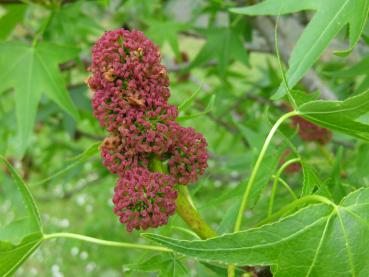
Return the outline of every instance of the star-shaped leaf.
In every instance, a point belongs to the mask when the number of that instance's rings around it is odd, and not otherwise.
[[[15,94],[16,112],[19,140],[19,156],[23,155],[27,147],[34,123],[38,104],[41,96],[44,93],[55,102],[63,109],[75,118],[78,118],[78,113],[65,87],[64,81],[58,67],[59,64],[75,57],[77,53],[77,49],[72,47],[65,47],[49,43],[40,43],[35,47],[19,42],[5,42],[0,44],[0,92],[10,88],[15,88]]]
[[[369,243],[369,188],[364,188],[356,191],[348,195],[339,205],[317,204],[308,206],[289,216],[275,223],[252,229],[222,236],[204,241],[183,241],[152,234],[145,234],[144,236],[170,248],[179,253],[199,259],[241,265],[272,265],[274,276],[287,277],[304,276],[335,277],[360,276],[369,276],[369,268],[367,247]]]
[[[0,162],[5,164],[13,179],[18,194],[21,199],[23,214],[14,220],[9,224],[5,226],[0,226],[0,276],[10,276],[26,259],[39,245],[44,237],[43,236],[40,215],[38,209],[30,192],[27,186],[22,179],[9,162],[4,158],[0,156]],[[11,206],[16,205],[13,202]]]
[[[226,73],[228,65],[232,59],[236,59],[246,65],[248,65],[248,55],[243,43],[242,36],[238,28],[230,28],[222,27],[220,28],[215,28],[207,30],[205,34],[207,40],[205,44],[191,64],[190,67],[191,68],[204,64],[210,61],[215,58],[217,62],[218,70],[221,76],[224,77]]]
[[[365,91],[369,89],[369,77],[368,73],[369,63],[369,56],[365,56],[367,57],[362,57],[360,61],[357,63],[348,68],[343,69],[343,70],[331,72],[334,77],[350,78],[354,78],[360,76],[364,76],[363,80],[360,83],[357,87],[356,91],[359,93]]]
[[[52,41],[63,44],[79,44],[88,42],[88,38],[92,36],[100,36],[104,32],[104,28],[100,26],[93,16],[87,12],[91,5],[95,5],[95,3],[88,1],[77,1],[75,2],[67,3],[63,4],[62,8],[55,10],[48,26],[45,32],[45,37],[52,38]]]
[[[309,23],[302,34],[292,52],[289,62],[289,69],[286,75],[289,86],[292,87],[297,83],[319,58],[323,51],[337,34],[344,26],[349,25],[350,45],[348,49],[337,53],[341,55],[347,55],[355,46],[359,40],[368,16],[369,0],[306,0],[302,1],[290,0],[267,0],[259,4],[247,7],[231,9],[232,12],[248,15],[279,15],[292,13],[307,10],[316,10],[316,14]],[[281,85],[277,93],[274,97],[278,98],[284,96],[286,92],[285,86]]]
[[[168,42],[177,58],[181,57],[180,49],[178,41],[178,33],[189,28],[188,24],[181,23],[173,21],[159,21],[151,19],[147,21],[149,27],[146,33],[148,37],[161,46],[163,46],[165,42]]]
[[[156,255],[149,258],[141,263],[137,264],[126,265],[127,268],[134,271],[143,272],[159,272],[159,277],[172,277],[189,276],[189,273],[186,267],[182,263],[181,261],[176,258],[173,254],[159,254],[161,255]]]
[[[329,128],[366,141],[369,141],[369,125],[363,122],[357,121],[357,118],[369,112],[369,91],[365,92],[342,101],[327,101],[319,100],[307,102],[297,108],[299,114],[308,120],[322,127]]]
[[[0,19],[0,40],[4,40],[9,36],[16,26],[22,20],[27,9],[27,5],[23,4],[10,4],[12,5],[7,5],[4,7],[6,11],[5,15],[3,15]]]

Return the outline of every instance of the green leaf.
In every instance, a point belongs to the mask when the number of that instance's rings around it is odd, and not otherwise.
[[[316,14],[311,20],[298,40],[291,54],[289,62],[289,69],[287,73],[287,79],[289,87],[293,87],[313,65],[340,30],[345,26],[349,24],[350,45],[348,49],[337,53],[341,55],[346,55],[351,52],[359,40],[368,16],[369,0],[307,0],[303,1],[289,0],[267,0],[263,2],[253,6],[231,9],[232,12],[249,15],[277,15],[288,14],[306,10],[316,10]],[[286,89],[282,84],[274,97],[279,98],[286,94]]]
[[[19,42],[5,42],[0,44],[0,78],[2,81],[0,84],[0,92],[6,89],[15,88],[15,93],[16,111],[19,140],[19,155],[22,156],[26,150],[35,120],[37,107],[42,93],[44,93],[77,120],[78,113],[65,87],[64,81],[58,67],[61,62],[66,61],[75,57],[77,53],[77,48],[61,46],[49,43],[40,43],[35,47]]]
[[[227,268],[225,267],[219,266],[219,265],[202,262],[200,263],[203,265],[214,272],[217,273],[218,276],[227,276]],[[246,273],[245,271],[238,268],[236,268],[235,271],[235,273],[237,277],[241,277],[245,275],[242,275]]]
[[[137,264],[126,265],[125,267],[131,270],[142,272],[159,272],[161,277],[174,277],[181,276],[185,277],[190,276],[190,274],[185,266],[174,255],[170,254],[162,254],[153,256],[146,260],[141,263]]]
[[[369,242],[369,188],[364,188],[350,194],[337,206],[322,204],[310,205],[289,216],[275,223],[252,229],[218,237],[204,241],[183,241],[152,234],[142,234],[147,238],[166,246],[181,254],[203,260],[241,265],[273,265],[275,276],[318,276],[323,277],[338,276],[369,276],[369,265],[367,261],[367,246]]]
[[[206,31],[207,41],[196,57],[190,65],[190,69],[206,63],[210,61],[214,58],[217,60],[218,66],[218,70],[221,76],[225,77],[227,68],[229,64],[232,59],[238,60],[247,66],[249,65],[248,60],[248,55],[243,43],[242,37],[242,33],[238,30],[234,28],[214,28]]]
[[[5,7],[6,13],[0,19],[0,40],[4,40],[8,37],[19,22],[22,21],[27,8],[27,5],[21,4],[12,4],[10,5],[6,5]]]
[[[317,187],[321,187],[321,182],[316,172],[313,167],[312,167],[302,160],[301,163],[303,170],[303,185],[301,195],[302,196],[308,195],[313,193],[314,189]]]
[[[369,77],[367,73],[369,65],[369,56],[365,56],[367,57],[360,58],[362,59],[357,63],[350,67],[339,71],[334,71],[329,74],[333,76],[333,77],[350,78],[357,77],[363,75],[364,75],[364,79],[361,82],[356,89],[357,93],[360,93],[369,89]]]
[[[168,42],[177,58],[180,58],[181,56],[180,50],[178,42],[178,33],[185,30],[189,28],[189,25],[173,21],[166,21],[148,20],[147,24],[149,27],[146,33],[148,37],[152,39],[153,41],[161,46],[163,46],[165,42]]]
[[[76,166],[87,161],[88,160],[99,152],[99,147],[101,143],[99,142],[92,145],[88,148],[82,153],[70,160],[67,166],[64,167],[60,170],[48,177],[44,179],[37,182],[36,181],[37,185],[40,185],[51,180],[52,179],[57,177],[65,173]]]
[[[28,213],[27,218],[28,216],[29,220],[33,222],[32,228],[33,227],[32,231],[40,231],[41,233],[41,218],[36,204],[31,193],[22,178],[16,171],[10,163],[2,156],[0,156],[0,162],[2,162],[7,168],[11,175],[18,190],[22,197],[24,206],[25,206]]]
[[[19,267],[37,248],[40,244],[43,238],[41,233],[35,233],[26,237],[22,240],[20,244],[15,245],[1,241],[1,236],[0,239],[0,276],[11,276]]]
[[[291,95],[295,101],[298,107],[299,106],[303,105],[305,103],[310,102],[316,100],[320,99],[319,98],[320,93],[318,92],[312,93],[308,93],[304,91],[296,90],[291,90]]]
[[[23,204],[26,209],[26,215],[1,228],[0,226],[0,276],[8,276],[13,273],[38,246],[41,242],[43,236],[40,215],[35,202],[27,186],[19,175],[8,161],[4,157],[0,156],[0,161],[5,164],[13,179],[18,192],[22,198]]]
[[[360,61],[354,65],[348,68],[338,71],[331,72],[334,77],[344,77],[348,78],[355,77],[361,75],[367,75],[368,71],[369,61],[369,56],[365,56],[367,57],[362,57]]]
[[[253,151],[253,152],[258,154],[262,147],[264,142],[265,137],[264,133],[259,132],[259,130],[255,131],[240,122],[238,121],[240,120],[232,119],[233,122],[237,127],[240,133],[250,146],[250,147]]]
[[[186,111],[192,104],[193,102],[196,98],[199,92],[201,91],[202,85],[200,85],[193,94],[179,105],[178,108],[179,111],[182,112]]]
[[[342,101],[326,101],[320,100],[307,102],[299,107],[298,110],[304,114],[323,114],[328,115],[332,114],[336,116],[343,113],[347,118],[355,119],[369,112],[369,90],[356,96],[354,96]]]
[[[228,207],[227,211],[224,213],[223,218],[219,225],[216,232],[221,234],[223,233],[227,233],[232,232],[233,228],[237,218],[237,214],[239,209],[240,204],[238,202],[234,202],[230,207]]]
[[[211,112],[213,112],[212,111],[214,107],[215,97],[217,96],[213,95],[212,95],[204,111],[202,112],[190,115],[186,115],[177,117],[176,121],[181,122],[188,120],[197,118],[205,115]]]
[[[308,120],[320,126],[341,132],[364,140],[369,141],[369,125],[354,120],[368,112],[369,112],[369,90],[363,93],[343,101],[312,101],[304,104],[299,107],[298,110],[301,115]]]
[[[83,1],[75,1],[77,2],[64,3],[60,9],[53,10],[53,15],[49,24],[45,32],[45,36],[49,36],[49,40],[55,42],[63,44],[75,44],[89,41],[90,36],[100,36],[104,32],[104,28],[98,24],[95,18],[88,12],[94,3]]]

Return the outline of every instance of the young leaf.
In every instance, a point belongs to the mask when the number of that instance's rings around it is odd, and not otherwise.
[[[221,234],[223,233],[227,233],[232,232],[232,230],[237,218],[237,213],[239,208],[239,204],[238,202],[234,202],[227,210],[224,214],[223,217],[223,218],[219,225],[216,232]]]
[[[156,255],[146,260],[141,263],[137,264],[126,265],[125,267],[131,270],[142,272],[159,272],[161,277],[174,277],[181,276],[185,277],[190,275],[187,269],[174,255],[170,254],[159,254],[161,255]]]
[[[16,186],[22,197],[23,201],[24,204],[28,212],[28,216],[29,220],[33,222],[32,227],[34,227],[33,231],[40,231],[41,233],[41,218],[36,204],[31,193],[22,178],[16,171],[10,163],[2,156],[0,156],[0,162],[4,164],[10,172]]]
[[[275,223],[252,229],[222,236],[204,241],[182,241],[152,234],[146,234],[142,236],[160,243],[182,254],[200,259],[239,265],[272,265],[275,269],[274,274],[278,276],[365,276],[369,275],[369,266],[367,262],[367,246],[369,242],[369,188],[355,191],[342,200],[341,204],[337,206],[322,204],[311,205]]]
[[[10,5],[6,5],[5,7],[6,13],[0,19],[0,40],[5,40],[11,33],[16,26],[23,18],[27,8],[27,5],[23,4],[12,4]]]
[[[0,44],[0,79],[2,80],[0,84],[0,92],[11,87],[15,89],[15,96],[18,133],[20,139],[19,144],[19,155],[22,156],[26,150],[35,120],[37,107],[42,93],[45,93],[61,107],[76,119],[78,117],[78,113],[65,87],[63,79],[58,68],[58,64],[62,62],[75,57],[77,53],[77,48],[65,47],[48,43],[40,43],[35,47],[19,42],[5,42]]]
[[[7,242],[2,241],[0,236],[0,276],[5,276],[3,277],[11,276],[15,271],[37,248],[42,241],[43,238],[41,233],[35,233],[27,236],[22,240],[20,244],[16,245],[11,244]]]
[[[166,42],[168,42],[177,58],[181,58],[180,48],[178,42],[178,33],[185,30],[189,28],[189,26],[185,24],[173,21],[166,21],[148,20],[147,24],[149,27],[147,31],[147,36],[151,38],[154,42],[162,46]]]
[[[303,171],[303,185],[301,195],[302,196],[308,195],[313,193],[314,189],[317,187],[321,187],[321,182],[316,172],[313,167],[312,167],[302,160],[301,163]]]
[[[339,131],[344,133],[364,140],[369,141],[369,125],[354,120],[369,111],[369,90],[363,93],[343,101],[314,101],[308,102],[298,107],[298,111],[303,117],[312,122],[323,127]]]
[[[248,66],[248,55],[246,50],[243,44],[242,38],[242,34],[238,30],[234,28],[214,28],[207,30],[206,35],[207,37],[207,41],[196,57],[190,65],[190,69],[206,63],[215,57],[218,63],[218,69],[221,76],[224,77],[229,63],[231,59],[235,59],[239,61]]]
[[[191,106],[193,102],[196,98],[199,92],[201,91],[202,85],[200,85],[193,94],[178,106],[178,110],[181,112],[185,111]]]
[[[63,174],[78,165],[88,160],[92,157],[98,153],[100,144],[102,144],[99,142],[92,145],[88,148],[82,153],[72,159],[71,160],[69,164],[50,176],[44,179],[37,182],[38,185],[42,184],[51,180],[52,179],[57,177]]]
[[[49,24],[46,29],[45,34],[49,35],[52,39],[49,39],[54,42],[62,44],[68,44],[72,45],[77,43],[79,44],[83,41],[88,41],[88,38],[92,36],[98,36],[105,31],[103,27],[99,25],[93,15],[87,12],[93,3],[84,1],[77,1],[73,2],[63,3],[62,8],[53,10],[53,15]]]
[[[226,267],[214,264],[207,263],[203,262],[201,262],[201,264],[215,273],[219,276],[227,276],[227,269]],[[245,276],[243,275],[247,272],[238,268],[236,268],[235,272],[235,276],[240,277]]]
[[[214,106],[215,98],[217,96],[213,95],[212,95],[204,111],[202,112],[190,115],[186,115],[177,117],[177,121],[180,122],[181,122],[192,119],[200,117],[209,113],[213,110]]]
[[[231,9],[232,12],[248,15],[276,15],[287,14],[307,10],[316,10],[316,13],[305,29],[292,52],[289,62],[289,69],[287,73],[288,86],[292,88],[297,83],[319,58],[323,51],[337,34],[344,26],[349,25],[350,43],[350,47],[346,50],[337,53],[343,55],[350,53],[357,43],[363,30],[368,14],[369,0],[307,0],[303,1],[289,0],[267,0],[259,4],[247,7]],[[281,85],[275,97],[283,97],[286,93],[285,85]]]
[[[8,170],[11,174],[18,191],[21,195],[25,207],[28,214],[20,219],[19,219],[4,227],[0,227],[0,276],[8,276],[12,274],[38,246],[41,242],[43,236],[40,215],[38,209],[30,192],[27,186],[22,179],[8,161],[4,157],[0,156],[0,162],[4,163]]]
[[[364,79],[361,81],[360,85],[358,85],[356,90],[359,93],[369,89],[369,77],[367,73],[369,65],[369,56],[366,56],[361,59],[358,63],[348,68],[338,71],[334,71],[330,74],[335,77],[348,78],[352,78],[357,77],[363,75]]]

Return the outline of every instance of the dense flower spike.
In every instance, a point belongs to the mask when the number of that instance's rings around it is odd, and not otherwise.
[[[292,118],[292,123],[293,127],[298,127],[299,129],[299,135],[303,141],[314,141],[318,143],[323,145],[328,143],[332,138],[332,134],[328,129],[322,128],[308,121],[301,117],[297,116],[296,116]]]
[[[135,229],[141,229],[145,230],[149,227],[157,227],[166,224],[169,216],[174,214],[176,206],[175,203],[177,196],[177,192],[173,187],[174,183],[174,179],[170,176],[155,172],[151,172],[144,168],[136,168],[126,172],[118,181],[115,189],[115,193],[113,199],[114,206],[114,211],[120,218],[121,223],[125,224],[128,231]]]
[[[105,33],[94,46],[92,50],[92,63],[90,67],[92,74],[87,83],[93,91],[92,102],[95,117],[99,120],[100,124],[108,130],[110,134],[104,141],[100,147],[103,163],[112,173],[120,175],[113,199],[115,206],[114,211],[120,217],[120,221],[126,225],[128,231],[135,229],[146,229],[150,227],[157,227],[167,223],[168,217],[174,213],[177,193],[174,187],[175,183],[183,185],[196,181],[199,175],[203,174],[207,166],[206,139],[192,128],[183,128],[175,122],[179,112],[176,107],[167,103],[170,94],[169,89],[169,80],[165,67],[160,63],[161,57],[158,48],[140,32],[121,29]],[[157,168],[153,166],[153,159],[168,163],[168,174],[153,172]]]
[[[122,124],[125,118],[132,116],[133,111],[140,113],[150,110],[155,110],[159,107],[163,109],[167,108],[167,101],[170,95],[168,86],[169,82],[165,67],[160,64],[160,54],[158,48],[140,32],[120,29],[110,32],[106,32],[94,46],[92,50],[92,62],[90,70],[93,74],[88,83],[91,88],[96,91],[92,99],[95,116],[99,119],[100,123],[110,131],[116,131],[118,127]]]
[[[198,133],[192,128],[185,128],[177,124],[171,124],[173,138],[175,141],[170,150],[170,156],[168,161],[169,171],[179,184],[185,184],[196,181],[198,176],[203,174],[207,166],[207,162],[208,156],[206,148],[208,144],[202,134]]]
[[[147,167],[149,163],[149,159],[147,155],[143,154],[137,154],[135,149],[126,147],[122,142],[122,138],[120,137],[114,136],[106,138],[100,148],[104,166],[108,168],[111,173],[122,175],[127,170],[137,167]],[[116,143],[119,142],[119,144]]]

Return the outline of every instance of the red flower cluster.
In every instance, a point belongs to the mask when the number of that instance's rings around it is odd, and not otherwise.
[[[332,134],[328,129],[324,128],[322,128],[310,122],[299,116],[296,116],[292,118],[292,125],[294,128],[298,127],[299,136],[300,136],[302,140],[307,141],[314,141],[318,143],[323,145],[328,143],[332,138]]]
[[[170,176],[159,173],[150,172],[147,168],[135,168],[125,172],[118,181],[113,199],[115,206],[114,211],[120,218],[120,222],[126,225],[128,231],[141,228],[146,229],[149,227],[157,227],[166,224],[169,216],[175,213],[176,206],[175,202],[177,197],[177,191],[173,189],[175,180]]]
[[[174,187],[175,183],[183,185],[196,181],[198,176],[204,173],[207,166],[207,160],[206,141],[202,134],[198,133],[192,128],[185,128],[179,125],[175,121],[178,115],[178,109],[167,102],[170,95],[169,87],[169,81],[166,69],[162,64],[159,49],[139,31],[129,31],[122,29],[107,32],[97,41],[92,50],[92,63],[90,69],[92,75],[87,82],[94,93],[92,100],[94,114],[102,126],[110,132],[110,136],[105,139],[101,147],[101,153],[106,167],[113,173],[118,174],[120,178],[115,189],[113,200],[115,205],[114,212],[120,217],[120,221],[126,225],[128,231],[135,229],[154,227],[166,224],[168,217],[174,213],[177,193]],[[168,164],[168,174],[151,171],[154,159]]]

